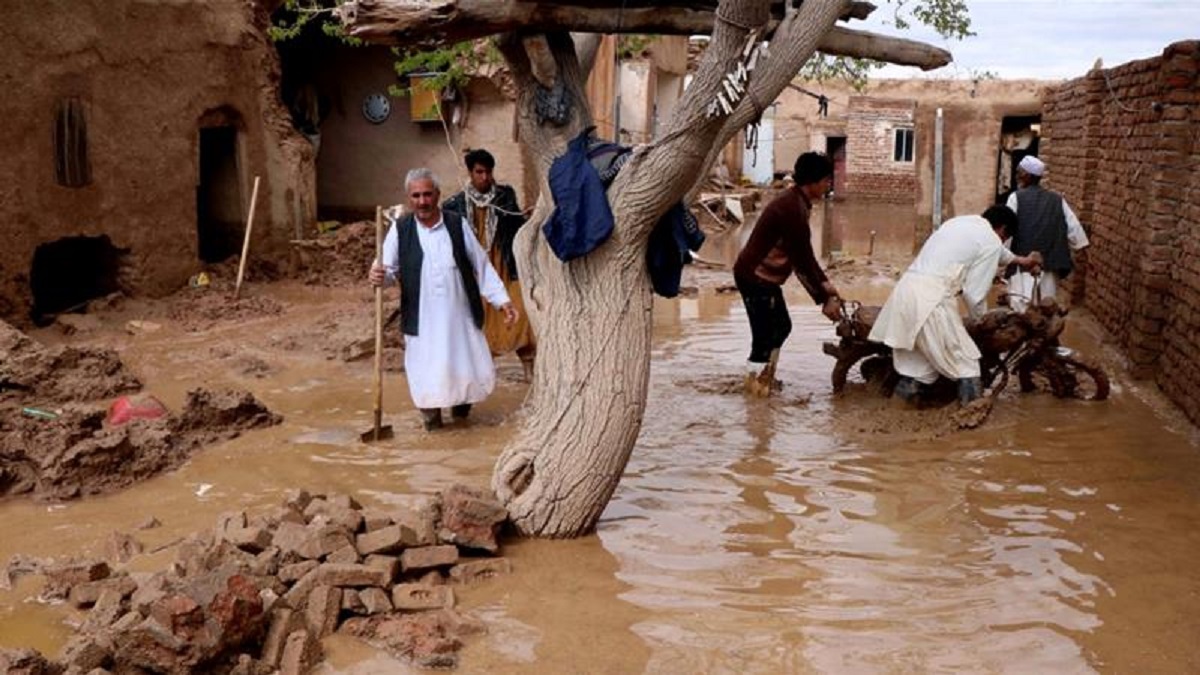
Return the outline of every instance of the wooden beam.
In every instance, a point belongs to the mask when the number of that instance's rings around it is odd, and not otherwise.
[[[633,2],[622,12],[593,2],[585,6],[563,2],[534,2],[522,0],[353,0],[341,6],[340,10],[351,35],[375,43],[411,46],[445,44],[514,31],[536,32],[558,30],[594,33],[709,34],[713,29],[715,14],[701,3],[660,4],[656,6]],[[819,45],[818,50],[829,55],[870,59],[929,70],[949,64],[952,57],[947,51],[916,41],[838,27],[825,34]],[[848,11],[862,13],[875,9],[869,2],[848,3]]]
[[[652,1],[606,2],[573,2],[566,0],[539,2],[532,0],[350,0],[338,10],[354,36],[373,42],[393,44],[437,43],[477,38],[524,28],[537,31],[565,29],[574,32],[675,34],[709,34],[712,30],[717,2]],[[848,0],[841,20],[866,19],[877,7],[867,0]],[[773,19],[781,19],[786,10],[783,2],[772,5]]]
[[[946,50],[917,41],[835,26],[821,38],[818,49],[823,53],[830,55],[869,59],[898,65],[913,66],[926,70],[936,69],[949,64],[952,60],[952,54]]]

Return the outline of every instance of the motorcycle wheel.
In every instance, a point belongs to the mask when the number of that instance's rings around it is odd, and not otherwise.
[[[1078,357],[1053,354],[1046,354],[1035,360],[1031,359],[1018,365],[1018,375],[1022,392],[1041,391],[1049,391],[1059,398],[1075,398],[1080,400],[1099,401],[1107,399],[1110,392],[1110,384],[1106,373],[1100,367]]]
[[[1110,393],[1110,382],[1106,373],[1101,367],[1089,361],[1075,357],[1054,356],[1053,360],[1058,362],[1058,366],[1070,375],[1071,386],[1067,395],[1083,400],[1100,401],[1107,399]]]

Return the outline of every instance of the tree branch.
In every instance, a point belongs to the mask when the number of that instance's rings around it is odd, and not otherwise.
[[[817,50],[828,55],[870,59],[899,65],[914,66],[927,71],[948,65],[952,60],[950,52],[921,42],[863,31],[834,26],[822,37]]]
[[[596,57],[603,38],[603,34],[593,33],[573,33],[572,36],[581,70],[585,81],[594,66]]]
[[[646,151],[635,155],[617,180],[642,172],[663,177],[658,181],[637,183],[640,191],[623,185],[613,187],[618,201],[627,199],[640,204],[657,218],[677,195],[687,191],[707,170],[714,158],[739,129],[758,118],[767,105],[774,101],[816,49],[819,40],[834,24],[846,7],[842,0],[806,0],[799,9],[781,22],[769,45],[769,56],[760,60],[753,71],[745,93],[731,115],[710,117],[707,112],[710,102],[723,88],[722,80],[740,61],[749,31],[724,21],[718,21],[709,47],[703,56],[697,73],[682,99],[663,138]],[[753,0],[727,0],[721,8],[731,10],[752,4]],[[654,201],[640,192],[648,189],[659,190],[665,197]],[[738,20],[740,26],[761,25]]]
[[[558,68],[553,54],[545,36],[538,34],[523,37],[522,42],[529,59],[533,77],[544,87],[549,88],[553,87],[558,77]]]
[[[564,30],[589,33],[709,34],[714,31],[715,12],[710,9],[696,9],[694,3],[648,7],[619,8],[575,5],[568,2],[535,2],[519,0],[436,0],[425,2],[406,0],[354,0],[342,6],[341,12],[351,35],[376,43],[407,45],[452,42],[519,30],[525,32]],[[951,58],[948,52],[919,42],[836,27],[821,38],[816,49],[829,55],[871,59],[930,70],[948,64]],[[865,18],[875,7],[869,2],[848,2],[838,18]],[[771,18],[786,21],[781,6],[776,8]],[[580,51],[580,62],[588,72],[590,60]]]

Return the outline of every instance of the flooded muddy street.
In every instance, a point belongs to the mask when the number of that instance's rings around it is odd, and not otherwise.
[[[933,437],[886,421],[924,413],[894,409],[854,387],[839,399],[830,394],[831,359],[820,351],[834,330],[794,283],[788,286],[795,327],[779,364],[783,393],[767,401],[744,397],[740,380],[750,335],[738,295],[706,281],[685,298],[655,301],[655,345],[645,425],[623,479],[594,536],[572,541],[508,541],[503,551],[515,566],[513,575],[462,592],[459,606],[485,621],[488,633],[469,642],[459,671],[471,673],[544,672],[822,672],[1196,672],[1200,663],[1189,645],[1200,625],[1195,609],[1200,593],[1200,453],[1193,430],[1113,367],[1114,395],[1104,403],[1065,401],[1009,389],[981,429]],[[385,375],[385,421],[396,427],[396,439],[368,447],[356,437],[371,425],[371,360],[344,362],[323,352],[339,330],[370,335],[370,307],[365,289],[319,289],[282,283],[251,288],[282,303],[283,313],[186,332],[173,323],[129,337],[120,327],[138,317],[136,304],[105,317],[94,331],[66,339],[48,329],[31,335],[44,341],[80,340],[120,347],[123,360],[169,408],[177,409],[191,387],[235,386],[249,390],[285,421],[202,450],[180,469],[117,493],[59,504],[16,498],[0,503],[0,558],[100,553],[113,531],[131,532],[153,552],[133,559],[133,569],[157,569],[173,556],[171,541],[211,525],[220,512],[271,506],[291,487],[352,494],[365,504],[396,505],[460,482],[486,487],[498,452],[512,433],[525,389],[516,357],[500,359],[497,393],[480,406],[467,427],[426,434],[409,400],[402,374]],[[0,647],[36,647],[53,656],[67,639],[74,610],[33,602],[40,580],[28,576],[0,595]],[[391,658],[346,636],[326,639],[329,673],[407,673]],[[1089,354],[1106,354],[1100,333],[1082,310],[1072,314],[1065,343]],[[845,295],[882,303],[888,284],[842,283]],[[151,515],[162,527],[136,530]]]

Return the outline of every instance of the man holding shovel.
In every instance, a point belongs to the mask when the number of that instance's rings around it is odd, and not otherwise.
[[[485,399],[495,386],[494,365],[483,330],[483,299],[501,311],[509,325],[518,317],[503,284],[476,238],[465,230],[463,220],[455,214],[440,210],[440,188],[436,177],[428,168],[409,171],[405,183],[410,213],[392,221],[382,247],[382,263],[373,263],[368,279],[375,287],[398,281],[401,288],[400,322],[405,338],[405,366],[414,406],[420,408],[427,431],[442,427],[442,408],[450,407],[453,419],[466,419],[473,404]]]
[[[826,155],[810,152],[799,156],[795,162],[793,177],[795,184],[770,202],[762,212],[746,244],[735,262],[734,277],[745,306],[752,334],[752,342],[745,385],[748,393],[763,397],[770,395],[780,349],[790,333],[792,325],[781,288],[793,271],[808,293],[832,322],[838,320],[840,308],[837,290],[827,278],[813,252],[809,219],[814,200],[821,199],[829,189],[834,167]]]

